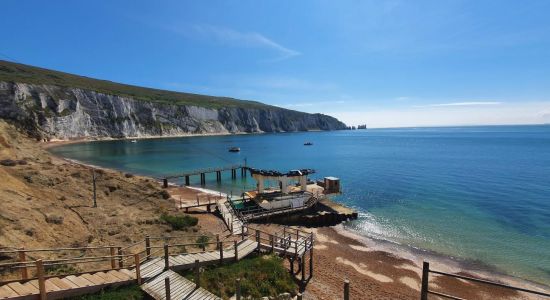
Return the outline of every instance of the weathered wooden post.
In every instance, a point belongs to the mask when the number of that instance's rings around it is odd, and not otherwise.
[[[245,227],[243,224],[241,227],[241,237],[243,241],[245,238]]]
[[[236,300],[241,300],[241,291],[240,278],[237,278],[236,281]]]
[[[110,253],[111,259],[110,257],[111,264],[111,268],[114,269],[116,268],[115,253],[115,247],[112,245],[110,245]]]
[[[146,258],[149,259],[150,259],[151,252],[150,239],[149,235],[148,234],[145,238],[146,256],[147,254]]]
[[[165,178],[163,180],[163,188],[167,188],[168,186],[168,180],[169,179]]]
[[[349,300],[350,298],[349,288],[350,284],[348,279],[347,278],[344,282],[344,300]]]
[[[274,251],[274,237],[271,233],[270,235],[270,241],[271,251],[269,252],[273,253]]]
[[[301,259],[301,279],[302,283],[305,283],[305,274],[306,270],[305,265],[305,261],[306,255],[303,255]]]
[[[290,268],[290,272],[293,276],[294,274],[294,258],[289,258]]]
[[[238,252],[237,241],[234,241],[234,247],[235,261],[238,261]]]
[[[166,300],[171,300],[170,283],[170,279],[169,277],[165,277],[165,292]]]
[[[189,175],[186,175],[185,178],[185,185],[188,186],[190,185]]]
[[[223,264],[223,242],[218,242],[218,246],[220,259],[220,265]]]
[[[135,268],[136,276],[136,280],[138,285],[141,285],[142,281],[140,273],[140,255],[138,254],[134,254]]]
[[[122,251],[122,247],[117,247],[117,255],[119,256],[118,258],[118,262],[119,268],[123,268],[123,262]]]
[[[424,261],[423,264],[422,274],[421,291],[421,300],[427,300],[428,298],[428,292],[429,272],[429,262]]]
[[[220,238],[219,239],[219,234],[216,234],[216,247],[220,247],[219,246]],[[219,248],[215,248],[217,249]]]
[[[257,228],[256,230],[256,235],[257,247],[257,251],[260,252],[260,247],[261,243],[260,236],[260,232]]]
[[[164,270],[168,270],[169,268],[169,248],[168,244],[165,243],[164,246],[164,261],[165,265]]]
[[[43,261],[40,259],[36,261],[36,265],[38,282],[40,295],[40,300],[46,300],[47,298],[47,294],[45,285],[44,270]]]
[[[24,248],[22,248],[18,251],[19,257],[19,262],[21,262],[22,263],[21,274],[22,279],[24,280],[28,279],[28,272],[26,264],[25,266],[26,258],[26,254]]]
[[[200,271],[199,260],[195,260],[194,270],[195,276],[196,289],[200,287]]]
[[[309,278],[311,278],[313,274],[313,245],[310,249],[310,254],[309,271]]]

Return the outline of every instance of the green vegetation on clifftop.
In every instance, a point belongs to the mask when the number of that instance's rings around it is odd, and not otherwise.
[[[53,85],[70,88],[76,88],[95,91],[100,93],[128,97],[138,100],[145,101],[168,104],[183,105],[191,105],[211,108],[230,107],[255,108],[266,108],[282,110],[283,109],[254,101],[240,100],[234,98],[210,96],[188,93],[170,91],[136,86],[117,83],[111,81],[94,79],[87,77],[16,63],[0,60],[0,81],[24,83],[40,85]]]

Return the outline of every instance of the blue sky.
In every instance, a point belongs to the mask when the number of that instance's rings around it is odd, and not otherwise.
[[[165,89],[254,100],[307,112],[319,112],[335,116],[349,124],[366,124],[371,127],[550,123],[550,1],[245,1],[36,1],[2,0],[0,25],[4,29],[0,43],[0,58],[125,83]]]

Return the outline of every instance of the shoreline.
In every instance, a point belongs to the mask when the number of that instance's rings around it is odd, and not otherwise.
[[[541,283],[508,274],[489,264],[481,264],[466,260],[462,260],[426,249],[418,248],[368,236],[354,230],[346,227],[345,222],[334,226],[304,227],[315,232],[321,229],[332,229],[337,236],[327,235],[332,239],[347,238],[352,240],[363,246],[355,246],[354,251],[359,252],[383,252],[398,259],[408,260],[413,263],[417,273],[421,274],[421,265],[423,260],[431,262],[431,267],[439,271],[464,274],[487,279],[493,281],[501,282],[518,287],[549,292],[550,290],[550,285],[545,285]],[[76,160],[62,157],[54,154],[48,151],[54,157],[76,164],[88,167],[125,173],[125,171],[92,165]],[[200,192],[218,195],[226,195],[225,193],[207,188],[188,186],[186,188]],[[140,176],[146,177],[160,184],[158,180],[148,175],[136,174]],[[328,200],[343,206],[348,207],[338,202],[331,199]],[[43,147],[47,149],[50,147]]]
[[[461,259],[440,253],[427,249],[418,248],[368,236],[349,228],[346,228],[345,223],[334,226],[331,226],[338,234],[354,240],[364,245],[371,251],[383,251],[414,262],[421,271],[422,260],[430,262],[430,269],[450,273],[467,273],[473,275],[472,277],[486,278],[492,281],[505,283],[513,286],[550,292],[550,286],[531,280],[511,275],[505,272],[500,270],[495,266],[481,262],[476,262],[469,260]]]
[[[307,130],[305,131],[272,132],[228,132],[206,133],[194,133],[170,135],[157,135],[133,137],[122,137],[118,138],[110,137],[88,137],[73,139],[53,139],[46,141],[42,141],[40,142],[43,148],[46,149],[64,145],[85,143],[94,142],[116,141],[137,140],[162,139],[196,137],[224,136],[237,135],[259,135],[264,134],[287,133],[325,132],[332,131],[339,131],[337,130]]]

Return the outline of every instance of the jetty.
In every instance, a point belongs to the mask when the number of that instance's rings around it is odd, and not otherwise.
[[[179,174],[174,174],[163,176],[161,179],[163,183],[163,187],[166,188],[168,187],[169,180],[175,180],[173,179],[183,178],[186,186],[190,186],[190,176],[200,176],[200,183],[203,187],[206,183],[206,175],[210,173],[216,173],[216,182],[221,182],[222,178],[222,172],[231,171],[231,178],[236,180],[237,176],[237,170],[240,170],[241,176],[243,179],[247,176],[246,174],[247,168],[246,164],[236,164],[224,166],[208,168],[192,170],[193,171],[186,172]]]
[[[273,253],[289,260],[291,273],[304,283],[311,278],[313,271],[313,250],[314,238],[312,233],[284,227],[280,232],[270,233],[243,225],[240,236],[229,236],[236,239],[231,241],[217,239],[213,242],[201,243],[202,250],[197,252],[188,252],[181,249],[200,245],[196,243],[179,244],[172,240],[176,237],[147,237],[143,240],[123,247],[113,245],[88,247],[75,247],[44,249],[0,249],[0,255],[17,257],[15,262],[0,263],[0,273],[18,275],[18,279],[13,279],[0,282],[0,299],[34,300],[59,299],[97,292],[107,287],[114,287],[134,283],[140,285],[141,289],[154,299],[220,299],[215,294],[200,287],[200,267],[236,262],[254,253]],[[48,275],[46,270],[62,265],[67,267],[64,274]],[[185,270],[194,270],[194,283],[175,272]],[[67,251],[78,252],[78,255],[66,256]],[[48,258],[35,258],[46,252]],[[88,267],[80,267],[81,271],[76,271],[76,265]],[[309,256],[309,268],[305,267]],[[161,246],[157,242],[165,242]]]

